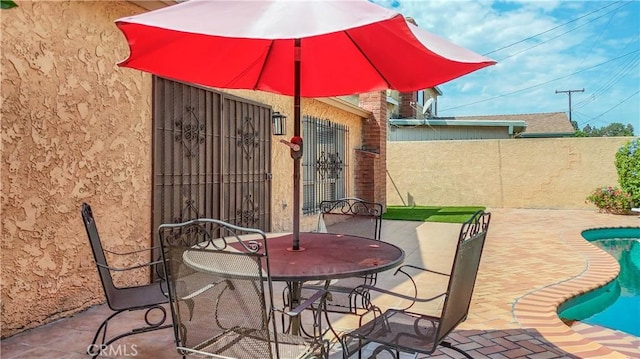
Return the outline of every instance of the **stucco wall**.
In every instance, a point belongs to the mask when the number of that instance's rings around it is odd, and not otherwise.
[[[118,68],[115,64],[129,54],[125,39],[112,22],[117,18],[147,11],[127,2],[41,1],[37,2],[19,2],[19,7],[1,12],[2,88],[1,158],[2,170],[0,175],[2,243],[1,274],[1,336],[5,337],[73,313],[105,300],[79,212],[82,201],[91,203],[105,247],[119,251],[127,251],[148,247],[154,232],[151,226],[151,75],[139,71]],[[292,164],[288,148],[278,142],[281,137],[273,137],[272,231],[291,230],[292,192]],[[303,114],[332,120],[350,126],[350,147],[349,188],[353,191],[354,149],[361,146],[362,119],[358,116],[312,99],[302,99]],[[288,117],[288,140],[293,134],[293,102],[291,97],[251,91],[229,91],[239,96],[268,104]],[[120,285],[147,282],[148,275],[142,272],[116,278]],[[315,227],[315,216],[301,217],[301,230]],[[141,256],[139,262],[149,259]]]
[[[84,200],[92,204],[100,232],[109,247],[118,250],[131,250],[148,246],[150,242],[150,102],[151,80],[149,76],[136,71],[118,68],[115,64],[128,54],[125,40],[113,24],[114,19],[144,11],[126,2],[43,1],[19,3],[17,8],[1,11],[2,87],[1,131],[2,151],[1,192],[2,220],[2,317],[2,337],[55,319],[104,300],[80,214],[80,205]],[[121,277],[122,284],[146,281],[147,275]]]
[[[388,142],[387,147],[387,167],[390,179],[387,183],[387,200],[389,205],[481,205],[489,207],[571,209],[596,208],[584,201],[591,191],[600,186],[618,185],[614,160],[617,149],[632,138],[614,138],[578,138],[499,140],[405,142]]]
[[[278,111],[287,117],[287,132],[285,136],[274,136],[272,143],[272,170],[273,174],[272,183],[272,231],[289,231],[293,228],[291,223],[293,196],[293,166],[288,147],[280,143],[280,139],[288,140],[293,136],[294,130],[293,97],[277,95],[258,91],[228,90],[224,92],[232,93],[237,96],[272,105],[274,111]],[[345,174],[349,193],[352,195],[355,187],[354,179],[355,161],[355,148],[360,148],[362,143],[361,137],[362,133],[363,119],[357,115],[328,105],[313,99],[302,98],[301,104],[302,115],[316,117],[347,125],[349,129],[349,135],[348,144],[350,148],[348,152],[349,158],[349,172]],[[315,228],[317,219],[315,215],[307,215],[300,218],[300,230],[310,230]]]

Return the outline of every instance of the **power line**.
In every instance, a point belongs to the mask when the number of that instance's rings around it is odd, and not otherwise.
[[[607,30],[609,27],[619,8],[617,8],[609,19],[606,25],[603,30],[599,32],[597,39],[593,42],[587,53],[582,59],[581,63],[577,66],[581,66],[587,58],[588,58],[596,44],[598,44],[600,40],[600,39]]]
[[[570,32],[574,31],[602,17],[611,13],[616,12],[622,7],[626,6],[629,3],[625,3],[619,7],[599,16],[592,19],[571,29],[549,39],[540,42],[534,45],[517,52],[509,55],[496,61],[502,61],[527,51],[563,36]]]
[[[635,50],[607,61],[575,72],[567,75],[563,76],[547,81],[531,86],[514,91],[504,94],[485,99],[462,105],[452,107],[444,109],[440,109],[439,112],[442,112],[460,108],[466,107],[480,103],[489,101],[504,97],[528,90],[537,87],[562,79],[593,69],[607,64],[630,55],[640,52],[640,50]]]
[[[596,89],[591,96],[577,103],[576,106],[581,107],[586,106],[590,102],[594,101],[596,97],[605,92],[620,80],[624,79],[626,74],[633,70],[636,65],[637,67],[638,60],[640,59],[640,55],[638,55],[632,58],[631,58],[625,63],[619,66],[622,67],[616,72],[615,76],[607,75],[607,81],[601,81],[601,86]],[[640,35],[638,32],[632,39],[630,39],[624,47],[617,52],[621,53],[624,51],[632,44],[637,44],[637,40]]]
[[[569,21],[547,30],[537,34],[531,36],[524,39],[502,47],[487,53],[483,54],[485,56],[516,45],[544,34],[552,31],[563,26],[565,26],[578,20],[591,15],[604,9],[619,3],[621,1],[619,1],[610,4],[598,9]],[[622,7],[633,1],[630,1],[621,6]]]
[[[622,80],[626,79],[626,75],[632,71],[635,70],[640,60],[640,55],[636,55],[636,56],[630,59],[623,66],[614,76],[609,76],[609,80],[604,83],[587,98],[577,103],[576,106],[577,108],[581,108],[587,105],[594,100],[599,96],[605,93],[617,83]]]
[[[630,99],[631,98],[639,93],[640,93],[640,90],[637,90],[637,91],[629,96],[606,111],[601,114],[590,119],[587,123],[593,120],[599,119],[601,117],[614,109]]]

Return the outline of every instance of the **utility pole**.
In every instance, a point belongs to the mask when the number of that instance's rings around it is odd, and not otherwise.
[[[573,125],[572,118],[572,93],[577,92],[584,92],[584,87],[583,89],[577,90],[561,90],[563,91],[556,90],[555,92],[556,94],[561,93],[566,93],[568,94],[569,102],[569,119],[572,125]]]

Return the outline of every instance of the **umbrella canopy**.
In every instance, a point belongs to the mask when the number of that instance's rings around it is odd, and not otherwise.
[[[292,149],[294,181],[293,220],[294,250],[299,250],[300,184],[300,159],[302,155],[302,140],[300,136],[300,97],[327,97],[390,89],[406,92],[432,87],[495,63],[494,61],[448,42],[408,23],[402,15],[365,0],[324,1],[268,0],[251,1],[191,0],[173,6],[117,20],[116,24],[128,41],[131,55],[119,65],[174,79],[218,88],[262,90],[294,97],[294,137],[289,144]]]
[[[301,39],[300,68],[300,96],[305,97],[326,97],[352,94],[392,88],[404,92],[429,88],[492,64],[492,60],[455,45],[407,23],[402,15],[367,1],[227,1],[191,0],[180,4],[135,16],[119,19],[116,23],[128,40],[131,54],[121,65],[188,82],[220,88],[260,90],[294,96],[294,39]]]

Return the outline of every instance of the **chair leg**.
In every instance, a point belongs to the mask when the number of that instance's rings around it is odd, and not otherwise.
[[[439,344],[442,346],[446,348],[451,349],[458,352],[467,358],[472,359],[474,358],[470,356],[470,355],[461,349],[458,348],[453,346],[450,342],[444,341],[443,341]]]
[[[114,342],[124,337],[137,334],[162,329],[171,328],[172,324],[163,325],[167,318],[166,309],[160,305],[156,305],[151,307],[137,308],[125,310],[117,311],[112,314],[103,321],[97,330],[92,343],[87,348],[87,354],[96,359],[105,348]],[[107,340],[107,333],[109,321],[118,315],[125,312],[132,311],[139,311],[142,310],[146,310],[144,318],[147,325],[143,327],[135,328],[128,332],[117,335]],[[149,313],[155,309],[162,311],[162,319],[155,323],[149,321]],[[100,341],[98,342],[99,337],[101,337]]]
[[[325,313],[320,313],[320,315],[324,314],[329,330],[331,331],[335,338],[339,338],[340,337],[337,332],[333,327],[331,323],[331,320],[329,316],[329,313],[325,303],[324,311],[323,308],[318,308],[318,311],[322,311]]]
[[[282,298],[283,308],[290,308],[289,298],[290,288],[290,283],[286,281],[286,285],[284,289],[282,294]],[[281,313],[281,317],[282,329],[284,333],[288,333],[290,329],[291,320],[287,321],[286,319],[286,315],[282,314]]]
[[[391,355],[396,359],[400,359],[400,351],[396,348],[391,347],[381,344],[373,351],[371,356],[369,357],[372,358],[376,358],[378,354],[384,351],[388,352]]]

